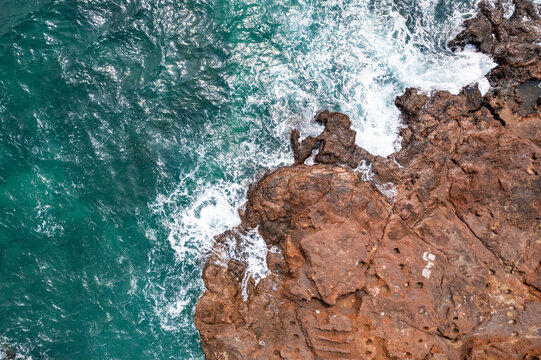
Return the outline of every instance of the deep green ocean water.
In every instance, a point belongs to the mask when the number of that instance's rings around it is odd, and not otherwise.
[[[357,142],[375,154],[388,155],[395,151],[399,114],[392,102],[408,86],[457,92],[463,85],[480,80],[493,65],[489,58],[469,50],[453,55],[444,45],[458,30],[462,20],[475,14],[475,0],[330,0],[0,0],[0,359],[199,359],[204,357],[193,321],[194,307],[204,288],[201,278],[201,265],[212,244],[213,236],[238,223],[236,208],[244,202],[246,188],[259,171],[292,163],[288,138],[292,126],[300,127],[304,135],[317,133],[318,127],[310,121],[317,111],[327,108],[349,113],[358,132]],[[253,276],[265,276],[264,252],[255,240],[240,257],[250,264]]]

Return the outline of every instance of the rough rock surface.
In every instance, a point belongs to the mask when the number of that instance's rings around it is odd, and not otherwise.
[[[520,85],[541,80],[541,22],[538,8],[526,0],[515,0],[515,13],[507,20],[500,5],[481,5],[478,16],[465,22],[465,30],[449,45],[457,49],[468,43],[493,56],[498,65],[488,77],[493,88],[484,98],[475,85],[466,88],[457,96],[441,91],[427,96],[412,88],[395,100],[403,115],[402,149],[388,158],[375,157],[355,145],[355,134],[346,115],[324,111],[315,119],[325,124],[323,134],[300,141],[298,132],[291,133],[296,165],[279,169],[265,176],[250,188],[247,202],[241,212],[242,226],[218,237],[215,254],[211,256],[203,274],[207,290],[198,303],[195,318],[207,359],[541,359],[541,101],[522,102],[532,91]],[[219,260],[228,238],[241,242],[243,235],[256,229],[269,247],[267,257],[268,275],[257,283],[249,280],[246,300],[241,286],[246,277],[246,263],[233,260],[224,265]],[[302,164],[317,150],[313,166]]]

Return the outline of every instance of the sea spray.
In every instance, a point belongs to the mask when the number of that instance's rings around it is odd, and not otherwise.
[[[241,281],[241,291],[243,299],[246,301],[249,295],[250,281],[253,280],[253,286],[257,286],[260,280],[264,279],[269,273],[266,260],[268,250],[267,245],[259,233],[258,228],[254,228],[246,232],[241,232],[237,231],[226,239],[222,245],[222,251],[219,255],[218,260],[220,264],[227,267],[227,261],[234,260],[244,265],[243,277]]]

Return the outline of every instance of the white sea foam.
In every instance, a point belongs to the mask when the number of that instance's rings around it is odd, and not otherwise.
[[[260,91],[248,98],[246,108],[259,107],[264,103],[269,110],[278,135],[290,129],[293,117],[300,120],[303,136],[316,134],[320,129],[309,122],[316,112],[326,107],[347,113],[351,118],[357,134],[357,144],[374,154],[386,156],[397,150],[397,131],[399,124],[399,112],[393,101],[407,86],[420,88],[426,91],[447,90],[455,94],[468,84],[481,81],[486,90],[485,74],[495,65],[489,57],[469,48],[454,54],[443,45],[459,31],[462,20],[475,14],[475,4],[464,6],[455,5],[452,16],[443,21],[436,18],[437,0],[423,0],[412,8],[403,9],[393,1],[342,0],[315,4],[307,0],[292,8],[288,2],[280,2],[274,19],[282,25],[274,42],[247,44],[236,49],[232,56],[243,68],[242,79],[255,85]],[[238,80],[233,77],[231,86],[235,87]],[[261,61],[272,58],[264,67]],[[278,51],[281,57],[273,57]]]
[[[269,273],[266,260],[268,249],[264,240],[260,235],[257,229],[253,229],[245,234],[237,234],[241,242],[238,242],[232,237],[227,240],[224,245],[221,261],[226,261],[232,259],[236,260],[242,263],[246,266],[241,284],[241,291],[244,301],[248,299],[249,292],[248,283],[252,278],[256,287],[260,280],[266,277]]]
[[[506,1],[502,1],[504,12],[504,18],[507,19],[511,18],[511,17],[514,13],[515,9],[515,5],[513,1],[511,0],[504,0]]]
[[[169,196],[159,195],[155,203],[151,206],[155,213],[162,213],[165,226],[170,230],[168,239],[172,247],[181,261],[191,258],[197,258],[201,253],[212,250],[212,239],[217,235],[240,224],[237,208],[243,203],[245,189],[239,184],[228,184],[223,182],[213,186],[202,185],[201,192],[191,197],[186,190],[179,187]],[[187,201],[191,203],[186,207],[177,205]]]
[[[310,166],[315,164],[315,158],[318,153],[319,153],[319,149],[314,149],[313,148],[312,153],[305,161],[304,164],[309,165],[311,165]]]
[[[394,198],[397,194],[396,188],[394,184],[390,182],[382,184],[381,185],[376,183],[375,185],[379,192],[383,195],[389,199],[394,199]]]
[[[33,356],[29,355],[32,350],[32,346],[28,341],[27,343],[10,341],[10,339],[5,336],[0,336],[0,360],[32,360],[35,358]],[[45,354],[41,357],[45,360],[52,359]],[[11,352],[9,357],[7,351]],[[15,357],[12,356],[15,355]]]
[[[372,170],[372,163],[368,163],[366,160],[362,160],[359,164],[353,171],[356,173],[361,175],[361,180],[367,182],[372,182],[375,186],[378,191],[387,198],[392,200],[397,194],[396,188],[394,184],[390,182],[382,184],[374,181],[374,174]],[[395,159],[392,160],[401,168],[400,164],[397,163]]]
[[[366,160],[362,160],[359,164],[353,171],[356,173],[360,173],[361,175],[361,179],[364,181],[372,181],[374,175],[372,171],[372,164],[367,162]]]

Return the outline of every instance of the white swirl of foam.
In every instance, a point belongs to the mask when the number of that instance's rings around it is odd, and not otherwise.
[[[394,105],[394,99],[408,87],[416,87],[426,91],[445,90],[455,94],[470,83],[482,82],[485,91],[487,82],[484,76],[495,65],[489,57],[468,48],[458,53],[452,52],[444,46],[459,31],[461,22],[476,12],[474,4],[449,6],[452,15],[444,20],[438,19],[436,12],[439,0],[424,0],[409,8],[401,8],[399,4],[390,0],[367,1],[361,0],[328,1],[321,4],[301,0],[296,7],[285,1],[279,1],[272,18],[280,27],[273,40],[266,43],[248,43],[235,49],[232,56],[240,64],[241,76],[230,79],[232,88],[237,88],[239,79],[259,90],[247,99],[243,113],[263,107],[269,110],[278,137],[291,127],[289,119],[297,118],[304,135],[316,133],[321,129],[309,121],[315,113],[325,107],[344,112],[350,116],[357,134],[357,144],[374,154],[386,156],[398,150],[397,131],[399,124],[399,111]]]

